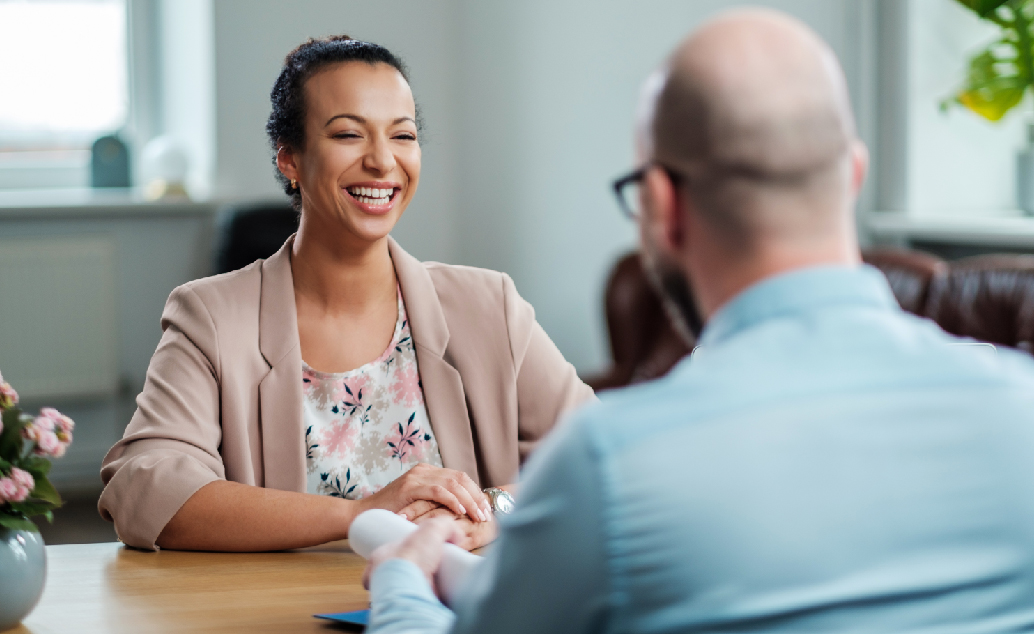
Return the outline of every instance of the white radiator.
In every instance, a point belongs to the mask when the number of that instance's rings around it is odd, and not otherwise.
[[[24,399],[114,395],[118,382],[116,315],[116,246],[114,239],[105,236],[73,237],[0,238],[0,371]]]

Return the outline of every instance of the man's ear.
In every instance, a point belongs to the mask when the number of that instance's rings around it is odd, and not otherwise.
[[[276,159],[276,163],[279,170],[288,180],[299,180],[298,170],[296,162],[296,155],[287,146],[279,145],[277,149]]]
[[[863,142],[855,140],[851,147],[851,191],[854,198],[857,198],[865,181],[869,166],[869,153],[866,146]]]
[[[682,194],[665,170],[658,168],[653,168],[646,173],[643,184],[644,192],[644,220],[648,226],[644,228],[651,232],[653,243],[665,251],[675,254],[681,251],[684,244],[685,221],[682,209],[683,205]]]

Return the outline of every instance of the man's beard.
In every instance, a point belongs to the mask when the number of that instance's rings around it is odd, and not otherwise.
[[[697,308],[690,284],[686,275],[675,265],[664,261],[659,255],[650,253],[648,248],[643,250],[642,257],[647,279],[662,300],[662,304],[676,332],[691,346],[696,345],[705,324]]]

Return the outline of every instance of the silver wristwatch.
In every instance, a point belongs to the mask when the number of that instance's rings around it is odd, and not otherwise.
[[[504,490],[496,487],[490,487],[483,491],[490,501],[493,512],[497,515],[504,515],[512,513],[514,509],[515,503],[514,497]]]

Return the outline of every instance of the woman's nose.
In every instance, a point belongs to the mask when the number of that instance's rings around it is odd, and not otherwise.
[[[396,163],[394,155],[386,139],[379,138],[374,140],[364,158],[364,165],[369,171],[380,174],[384,174],[391,171],[395,167]]]

